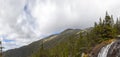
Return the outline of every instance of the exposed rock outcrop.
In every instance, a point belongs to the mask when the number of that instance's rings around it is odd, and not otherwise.
[[[90,57],[98,57],[98,55],[100,51],[103,47],[107,45],[112,41],[114,41],[114,42],[111,46],[109,50],[108,49],[107,57],[120,57],[120,39],[115,40],[117,41],[112,40],[103,42],[95,47],[93,49],[91,53],[90,52]]]
[[[120,40],[116,40],[118,41],[114,42],[108,52],[107,57],[120,57]]]
[[[114,41],[116,40],[114,39],[109,40],[105,41],[100,44],[99,44],[93,48],[89,56],[90,57],[97,57],[98,55],[98,54],[102,48]]]

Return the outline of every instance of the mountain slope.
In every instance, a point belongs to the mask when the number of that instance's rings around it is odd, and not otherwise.
[[[43,45],[44,43],[44,48],[48,49],[53,47],[59,44],[60,43],[65,41],[69,39],[69,37],[73,36],[78,37],[80,32],[82,32],[82,30],[78,29],[68,29],[59,34],[53,35],[50,36],[38,41],[31,43],[30,45],[24,46],[23,47],[10,50],[9,50],[5,52],[4,53],[4,57],[27,57],[32,56],[30,55],[38,51],[41,46],[42,42],[44,42]]]

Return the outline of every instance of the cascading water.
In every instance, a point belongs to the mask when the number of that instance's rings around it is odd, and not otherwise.
[[[109,44],[101,49],[100,52],[99,52],[97,57],[107,57],[108,52],[110,48],[113,43],[113,42],[110,44]]]

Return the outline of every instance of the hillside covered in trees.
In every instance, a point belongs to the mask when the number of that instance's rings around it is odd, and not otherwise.
[[[59,34],[53,35],[43,39],[36,42],[31,43],[30,45],[26,46],[16,49],[11,50],[4,52],[4,57],[81,57],[83,52],[84,53],[86,54],[86,57],[88,57],[88,55],[95,46],[107,40],[114,39],[115,39],[116,36],[120,34],[120,21],[118,18],[115,22],[112,15],[110,16],[107,12],[104,19],[100,18],[98,23],[96,22],[95,21],[94,27],[88,28],[83,30],[77,29],[68,29]]]

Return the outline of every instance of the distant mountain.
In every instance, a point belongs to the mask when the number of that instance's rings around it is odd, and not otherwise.
[[[69,39],[69,37],[74,36],[75,37],[79,37],[79,33],[82,32],[91,30],[92,28],[84,30],[78,29],[68,29],[64,31],[59,34],[55,34],[48,37],[42,39],[38,41],[34,42],[30,44],[29,45],[14,49],[9,50],[5,52],[4,51],[4,56],[2,57],[28,57],[32,55],[32,54],[36,52],[40,49],[42,42],[43,44],[45,49],[48,49],[53,47],[59,44],[60,43],[65,41]]]

